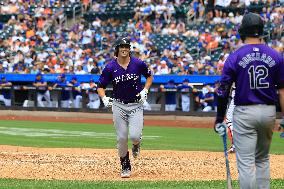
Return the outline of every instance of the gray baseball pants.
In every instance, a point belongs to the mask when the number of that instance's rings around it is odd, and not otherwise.
[[[275,106],[271,105],[249,105],[247,106],[236,106],[234,111],[233,116],[234,133],[233,138],[235,146],[237,162],[237,166],[239,174],[239,181],[241,189],[270,189],[270,175],[269,154],[270,146],[272,139],[273,132],[273,128],[275,124],[276,114],[276,110]]]
[[[141,141],[143,126],[143,105],[139,103],[135,103],[123,104],[119,102],[115,101],[113,101],[113,120],[116,131],[117,139],[117,143],[118,153],[119,157],[125,157],[127,153],[128,149],[128,134],[129,132],[129,137],[133,144],[137,144]]]

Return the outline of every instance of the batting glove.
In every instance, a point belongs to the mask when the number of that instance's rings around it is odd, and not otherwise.
[[[144,103],[147,99],[148,90],[145,88],[136,96],[140,96],[141,100],[140,98],[140,103],[143,104],[144,104]]]
[[[102,100],[103,102],[105,107],[111,107],[113,105],[113,101],[112,103],[113,99],[112,98],[104,96],[103,98],[102,96]]]
[[[215,129],[215,133],[216,132],[222,137],[226,134],[227,130],[227,127],[225,123],[216,123],[214,129]]]

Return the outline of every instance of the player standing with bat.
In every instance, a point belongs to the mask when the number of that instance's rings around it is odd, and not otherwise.
[[[152,83],[153,77],[150,70],[145,63],[141,60],[130,56],[130,41],[127,37],[118,39],[115,45],[115,56],[117,57],[107,64],[102,73],[99,79],[97,91],[103,102],[106,107],[112,107],[113,113],[113,118],[115,129],[116,129],[118,154],[120,158],[122,168],[121,173],[121,177],[124,178],[130,177],[131,169],[128,148],[128,132],[133,145],[132,148],[132,154],[135,159],[139,155],[143,126],[143,104],[147,98],[148,91]],[[113,90],[113,100],[105,95],[105,87],[112,82]],[[146,79],[144,89],[141,83],[141,78],[142,74]]]
[[[239,31],[242,40],[245,44],[234,52],[232,52],[225,62],[220,82],[220,85],[217,91],[218,99],[218,104],[217,113],[214,130],[222,136],[225,134],[226,130],[223,123],[227,105],[230,90],[233,82],[235,82],[235,96],[234,101],[236,106],[233,113],[233,117],[234,133],[233,138],[235,147],[239,177],[240,189],[253,189],[257,188],[270,189],[270,178],[269,153],[276,116],[277,89],[278,91],[282,114],[284,114],[284,63],[283,56],[265,44],[263,38],[264,22],[258,14],[248,13],[244,15]]]

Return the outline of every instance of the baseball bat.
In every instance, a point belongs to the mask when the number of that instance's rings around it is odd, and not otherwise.
[[[225,157],[226,167],[226,177],[227,185],[227,189],[233,189],[232,185],[232,181],[231,176],[229,162],[227,148],[227,135],[226,132],[223,136],[224,153]]]

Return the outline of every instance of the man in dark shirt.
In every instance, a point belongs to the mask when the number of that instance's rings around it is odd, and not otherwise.
[[[76,108],[80,108],[80,103],[82,100],[82,98],[81,85],[76,76],[73,76],[71,82],[70,81],[70,86],[72,86],[72,90],[73,102],[73,107]]]
[[[225,62],[220,82],[220,86],[217,91],[218,97],[218,102],[217,113],[214,130],[223,137],[226,131],[226,127],[223,123],[231,87],[234,81],[236,86],[235,93],[234,102],[236,106],[233,113],[233,119],[234,131],[233,138],[235,147],[240,186],[241,189],[270,188],[269,150],[272,139],[273,129],[275,125],[277,96],[277,89],[283,116],[284,114],[284,63],[283,56],[273,49],[264,44],[263,35],[264,22],[258,14],[248,13],[244,15],[239,31],[242,40],[244,45],[229,55]]]
[[[1,94],[0,97],[0,101],[3,101],[6,107],[7,106],[11,106],[11,91],[12,83],[7,81],[5,76],[1,76],[0,87]]]
[[[6,69],[3,67],[3,63],[4,62],[0,61],[0,73],[6,73]]]
[[[160,85],[161,91],[165,92],[165,111],[176,111],[177,102],[176,95],[177,91],[177,87],[174,80],[172,79],[168,81],[166,85]]]
[[[50,98],[50,93],[48,89],[47,83],[44,79],[42,74],[41,73],[37,73],[36,76],[35,80],[33,84],[34,87],[35,85],[37,92],[37,103],[38,107],[45,107],[42,100],[45,99],[47,103],[47,107],[51,107],[52,106]]]
[[[66,77],[65,74],[60,74],[59,78],[56,80],[54,86],[53,84],[53,88],[57,88],[57,87],[61,88],[61,95],[60,99],[61,107],[64,108],[69,108],[70,106],[69,102],[70,98],[70,94],[72,87],[68,84],[70,83],[66,81]]]
[[[89,99],[89,103],[87,105],[89,108],[94,109],[98,109],[100,106],[100,100],[97,90],[97,86],[94,81],[95,80],[91,79],[89,85],[90,86],[86,89],[86,93],[88,94]]]
[[[98,86],[98,93],[106,107],[112,106],[113,110],[113,115],[114,125],[116,129],[117,137],[117,145],[122,167],[121,176],[123,178],[130,177],[131,169],[128,148],[128,128],[130,137],[133,144],[132,150],[132,154],[135,159],[138,156],[140,151],[140,145],[143,127],[143,104],[146,100],[148,91],[152,83],[153,77],[151,72],[147,65],[142,60],[130,56],[130,41],[127,37],[118,39],[115,45],[115,54],[116,58],[109,62],[104,69],[99,79]],[[111,82],[113,86],[113,106],[110,97],[106,97],[105,92],[105,88]],[[144,88],[142,87],[141,78],[142,74],[146,78],[146,82]]]

